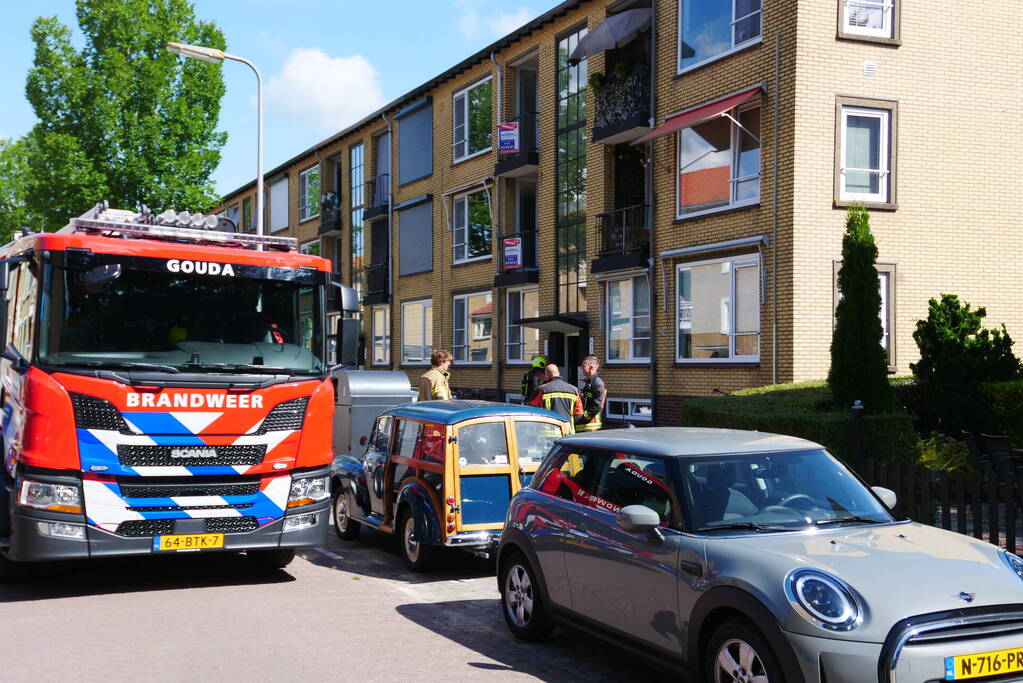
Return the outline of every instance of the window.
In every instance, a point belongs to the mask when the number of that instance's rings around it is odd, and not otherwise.
[[[420,432],[421,423],[409,420],[398,420],[397,424],[396,439],[394,454],[399,457],[411,459],[415,457],[417,444]]]
[[[518,459],[520,466],[524,464],[539,464],[557,439],[561,438],[563,432],[556,425],[542,422],[517,420],[513,423],[516,437]]]
[[[453,317],[454,332],[452,348],[453,357],[455,362],[486,363],[491,361],[492,339],[491,331],[493,308],[491,292],[473,294],[467,294],[454,297]]]
[[[402,303],[401,329],[402,333],[402,364],[428,364],[432,353],[432,299]]]
[[[723,208],[744,206],[758,203],[760,198],[760,107],[756,106],[732,111],[730,115],[715,117],[679,131],[678,186],[678,217],[685,217]]]
[[[839,98],[838,109],[839,142],[836,163],[836,199],[840,202],[860,202],[869,206],[878,204],[891,206],[895,203],[894,180],[894,166],[896,103],[892,102],[849,98]]]
[[[352,285],[360,301],[366,290],[365,276],[363,215],[365,202],[364,187],[364,147],[363,143],[357,143],[349,148],[351,213],[350,214],[350,234]]]
[[[236,203],[227,208],[227,218],[232,221],[236,228],[240,228],[239,206],[240,205]]]
[[[505,394],[505,402],[510,404],[519,405],[524,405],[524,397],[520,394],[510,394]]]
[[[431,174],[433,169],[433,108],[428,97],[407,108],[395,116],[398,123],[398,168],[399,184],[404,184]]]
[[[317,217],[320,212],[320,169],[318,164],[299,173],[299,217],[301,221]]]
[[[896,265],[892,263],[883,264],[878,262],[877,266],[880,301],[879,315],[882,329],[881,345],[885,350],[889,372],[897,372],[895,323],[896,319]],[[834,289],[833,300],[837,311],[837,305],[841,298],[841,293],[838,288],[838,273],[843,263],[837,259],[833,264],[833,275]]]
[[[626,422],[642,422],[647,423],[652,420],[652,403],[650,399],[638,399],[608,398],[606,402],[604,416],[606,420]]]
[[[492,232],[489,194],[482,190],[455,198],[453,204],[454,225],[453,230],[454,240],[453,257],[455,263],[487,258],[491,255],[492,243]]]
[[[586,161],[587,139],[587,63],[585,59],[576,64],[569,63],[569,56],[587,32],[584,27],[559,39],[557,43],[557,133],[556,188],[557,203],[556,250],[558,286],[557,293],[559,313],[580,313],[586,310],[585,290],[587,281],[586,234],[587,165]]]
[[[254,229],[253,220],[253,210],[252,208],[253,202],[251,197],[245,197],[242,202],[242,221],[239,227],[244,232],[250,232]]]
[[[679,0],[679,21],[678,68],[681,72],[706,62],[730,54],[761,39],[761,0]]]
[[[269,202],[270,232],[276,232],[287,228],[289,223],[288,212],[288,178],[285,176],[278,180],[272,181],[269,187]]]
[[[681,362],[699,362],[732,360],[741,361],[759,361],[760,264],[758,255],[739,257],[679,265],[677,269],[677,342],[676,359]]]
[[[840,37],[861,39],[865,37],[869,39],[881,39],[887,42],[898,40],[898,6],[895,0],[840,0],[839,5],[840,16],[839,31]]]
[[[504,421],[473,424],[460,427],[457,433],[457,442],[458,461],[460,466],[483,465],[509,465],[509,450],[506,435]]]
[[[426,462],[444,464],[444,453],[446,441],[445,436],[446,428],[442,425],[431,423],[424,423],[422,429],[422,445],[420,451],[420,459]]]
[[[625,279],[612,280],[607,283],[607,358],[608,362],[621,361],[648,360],[650,356],[650,309],[649,284],[646,274]]]
[[[388,454],[391,435],[391,422],[392,418],[389,416],[381,416],[376,421],[373,432],[371,436],[371,447],[382,454]]]
[[[539,316],[538,295],[538,288],[515,290],[507,292],[507,325],[506,344],[507,352],[506,356],[509,363],[529,363],[533,356],[539,353],[539,330],[515,324],[515,320]]]
[[[456,93],[454,97],[454,113],[453,117],[454,129],[454,160],[458,161],[490,150],[492,145],[492,86],[490,76],[484,80]]]
[[[300,253],[318,256],[321,256],[321,247],[319,239],[300,244]]]
[[[372,313],[372,365],[386,365],[390,363],[390,306],[374,307]]]
[[[16,310],[13,329],[13,344],[22,355],[30,359],[33,355],[33,345],[34,341],[37,288],[37,281],[33,264],[23,263],[18,267],[19,273],[16,303]]]
[[[433,246],[434,242],[433,223],[433,201],[425,201],[410,207],[404,208],[397,213],[398,221],[398,277],[433,270]]]

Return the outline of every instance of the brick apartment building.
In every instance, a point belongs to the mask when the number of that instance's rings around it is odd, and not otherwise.
[[[464,394],[514,401],[532,353],[544,352],[574,379],[581,356],[592,351],[602,359],[610,420],[676,425],[684,397],[826,376],[845,208],[855,201],[868,207],[878,245],[885,337],[892,372],[906,373],[917,352],[911,333],[931,297],[949,291],[989,310],[989,320],[1020,334],[1023,310],[1014,291],[1022,268],[1011,257],[1021,240],[1018,172],[1023,146],[1014,102],[1023,91],[1023,58],[1017,45],[1022,21],[1009,3],[959,8],[954,29],[934,21],[935,0],[569,0],[267,174],[267,231],[297,237],[303,248],[332,258],[343,280],[361,292],[365,368],[406,370],[414,382],[436,347],[453,350],[453,386]],[[616,48],[603,51],[579,40],[608,19],[620,29],[627,19],[631,29]],[[254,182],[226,196],[221,208],[251,230]],[[518,123],[518,152],[499,152],[498,124]]]

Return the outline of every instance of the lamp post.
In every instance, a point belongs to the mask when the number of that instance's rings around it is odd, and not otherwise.
[[[257,173],[256,180],[257,184],[256,205],[256,235],[264,236],[264,209],[263,152],[263,99],[261,74],[257,67],[250,61],[241,57],[227,54],[223,50],[201,46],[189,45],[171,42],[166,42],[166,49],[173,54],[209,63],[220,64],[226,59],[240,62],[250,67],[256,75],[257,83]]]

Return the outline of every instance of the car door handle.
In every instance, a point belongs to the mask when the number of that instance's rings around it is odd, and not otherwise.
[[[581,530],[575,528],[567,530],[569,534],[582,538],[588,538],[589,536],[587,533]]]
[[[692,562],[682,561],[680,564],[680,568],[683,572],[696,578],[700,578],[704,572],[701,564],[697,562]]]

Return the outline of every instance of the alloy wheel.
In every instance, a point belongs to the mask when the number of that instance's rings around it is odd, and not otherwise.
[[[406,555],[409,561],[414,563],[418,560],[420,547],[418,542],[414,539],[414,519],[410,516],[405,519],[404,531],[403,535]]]
[[[529,575],[523,566],[516,564],[507,571],[504,595],[505,607],[513,623],[520,628],[524,628],[528,625],[533,613],[533,591]]]
[[[732,639],[723,643],[719,649],[715,661],[714,668],[715,672],[714,681],[718,683],[770,683],[765,667],[760,657],[752,646],[743,640],[737,639]]]
[[[350,522],[346,506],[343,495],[338,495],[336,499],[334,507],[335,523],[339,533],[347,532]]]

